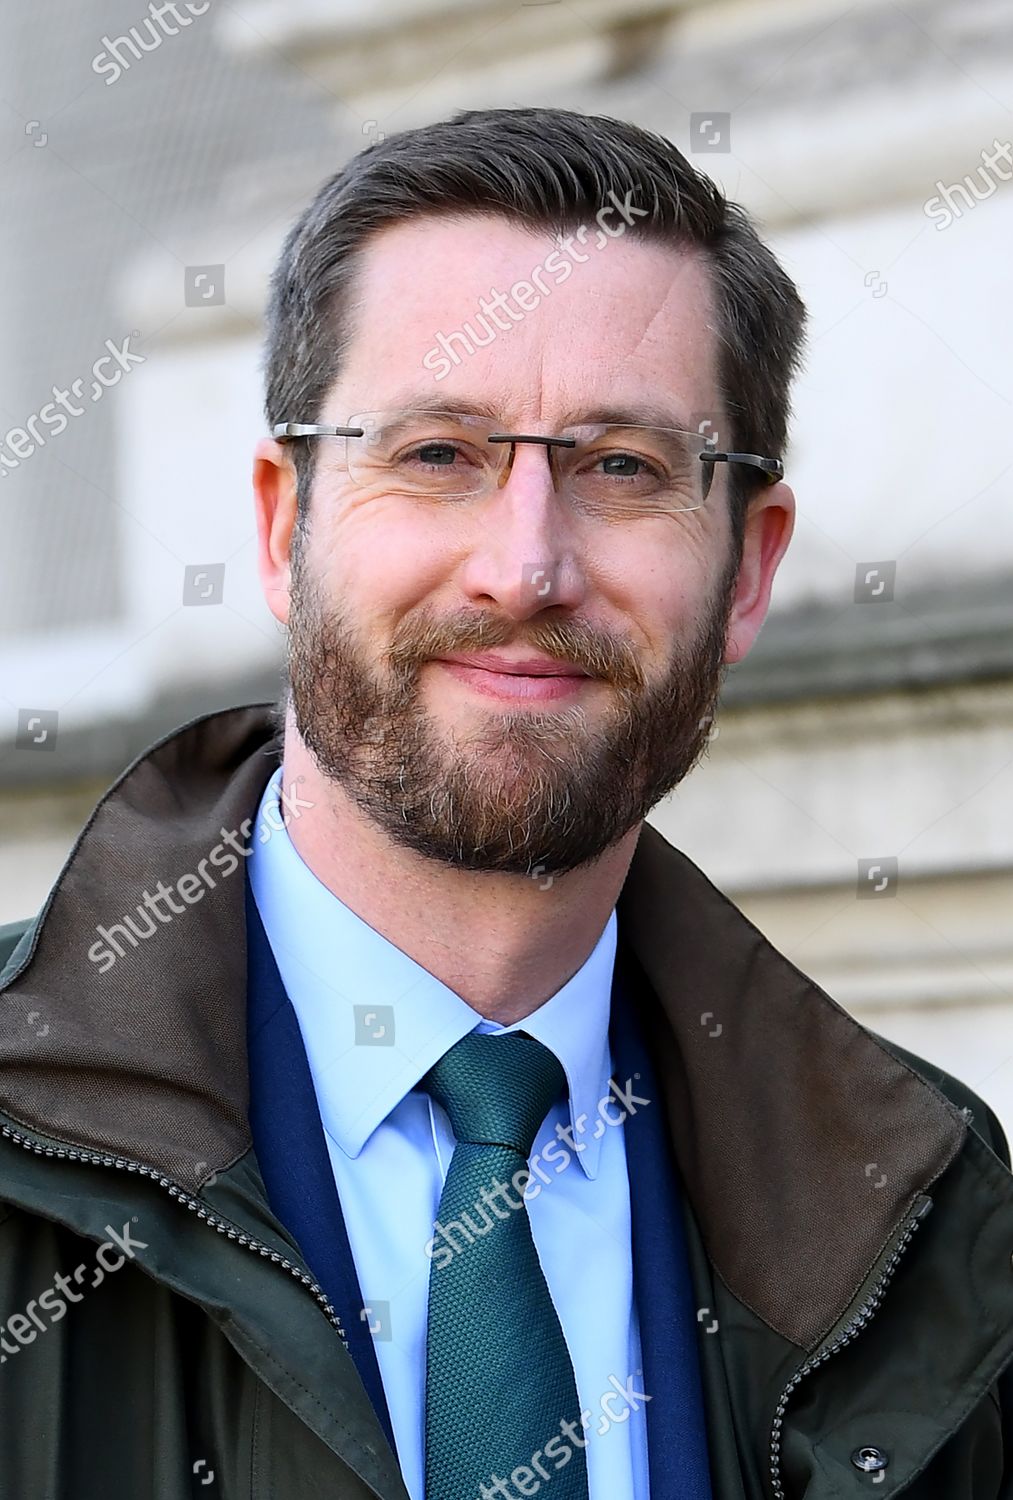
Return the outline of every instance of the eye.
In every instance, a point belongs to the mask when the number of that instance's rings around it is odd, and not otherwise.
[[[489,459],[473,446],[450,433],[443,434],[424,427],[409,440],[393,445],[386,454],[374,449],[374,466],[380,481],[404,493],[454,498],[479,492]]]
[[[420,445],[406,455],[407,458],[417,458],[424,466],[441,467],[450,467],[460,455],[460,449],[453,444],[445,441],[434,441]]]
[[[665,482],[668,476],[664,465],[654,461],[641,454],[623,450],[591,456],[591,464],[587,472],[589,482],[626,487],[636,487],[640,490],[652,489]]]
[[[656,470],[643,459],[630,453],[614,453],[606,456],[600,460],[603,473],[612,477],[630,479],[638,479],[645,473],[656,474]]]
[[[470,445],[450,437],[435,436],[410,442],[390,454],[386,461],[389,467],[406,474],[445,476],[455,471],[460,474],[488,461]]]

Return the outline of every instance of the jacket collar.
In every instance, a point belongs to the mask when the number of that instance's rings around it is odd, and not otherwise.
[[[618,904],[620,945],[643,979],[675,1155],[712,1264],[732,1292],[783,1337],[808,1351],[837,1323],[906,1214],[960,1152],[968,1126],[960,1111],[781,955],[693,863],[645,823]],[[242,848],[264,786],[280,757],[267,704],[204,716],[161,740],[130,766],[94,809],[36,922],[0,981],[0,1107],[12,1122],[54,1140],[143,1162],[189,1190],[249,1149],[244,886]],[[159,891],[185,889],[192,906],[174,895],[175,913]],[[126,915],[151,936],[134,938],[123,928]],[[110,967],[100,952],[115,942],[123,952]],[[25,1023],[34,1011],[46,1029]]]

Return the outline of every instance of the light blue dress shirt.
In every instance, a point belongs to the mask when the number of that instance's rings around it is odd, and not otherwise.
[[[429,1264],[449,1241],[433,1231],[454,1139],[445,1111],[415,1087],[429,1068],[467,1032],[523,1029],[553,1051],[565,1070],[569,1092],[547,1116],[528,1161],[534,1175],[525,1195],[534,1241],[569,1350],[582,1409],[590,1500],[648,1500],[646,1423],[639,1330],[633,1293],[629,1194],[621,1104],[610,1091],[609,1011],[617,932],[614,909],[594,949],[577,973],[543,1005],[510,1028],[488,1022],[455,993],[358,916],[318,880],[296,851],[278,810],[279,769],[266,788],[255,826],[272,833],[253,842],[249,871],[253,894],[303,1037],[347,1232],[374,1344],[405,1484],[413,1500],[424,1500],[424,1405]],[[508,1332],[522,1344],[522,1328]]]

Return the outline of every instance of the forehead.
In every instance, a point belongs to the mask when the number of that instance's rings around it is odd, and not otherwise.
[[[700,413],[714,413],[717,403],[714,314],[710,273],[703,257],[693,249],[679,249],[626,235],[606,240],[592,220],[583,243],[575,233],[567,249],[549,232],[532,232],[492,216],[414,219],[381,231],[365,247],[353,295],[354,335],[328,407],[377,408],[409,391],[429,399],[493,401],[504,417],[535,417],[551,423],[583,409],[644,404],[680,411],[694,427]],[[449,348],[459,359],[436,361]]]

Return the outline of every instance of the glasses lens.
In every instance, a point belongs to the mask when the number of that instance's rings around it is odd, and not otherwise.
[[[577,503],[593,508],[646,513],[694,510],[703,506],[708,486],[707,466],[699,458],[708,441],[699,434],[668,429],[620,425],[568,429],[567,435],[578,438],[575,449],[558,451],[562,485]]]
[[[351,425],[363,427],[364,437],[347,440],[347,461],[350,477],[363,488],[382,488],[388,493],[453,497],[474,494],[482,490],[503,460],[497,445],[489,445],[486,438],[495,429],[487,420],[452,413],[400,411],[362,414],[353,418]]]

